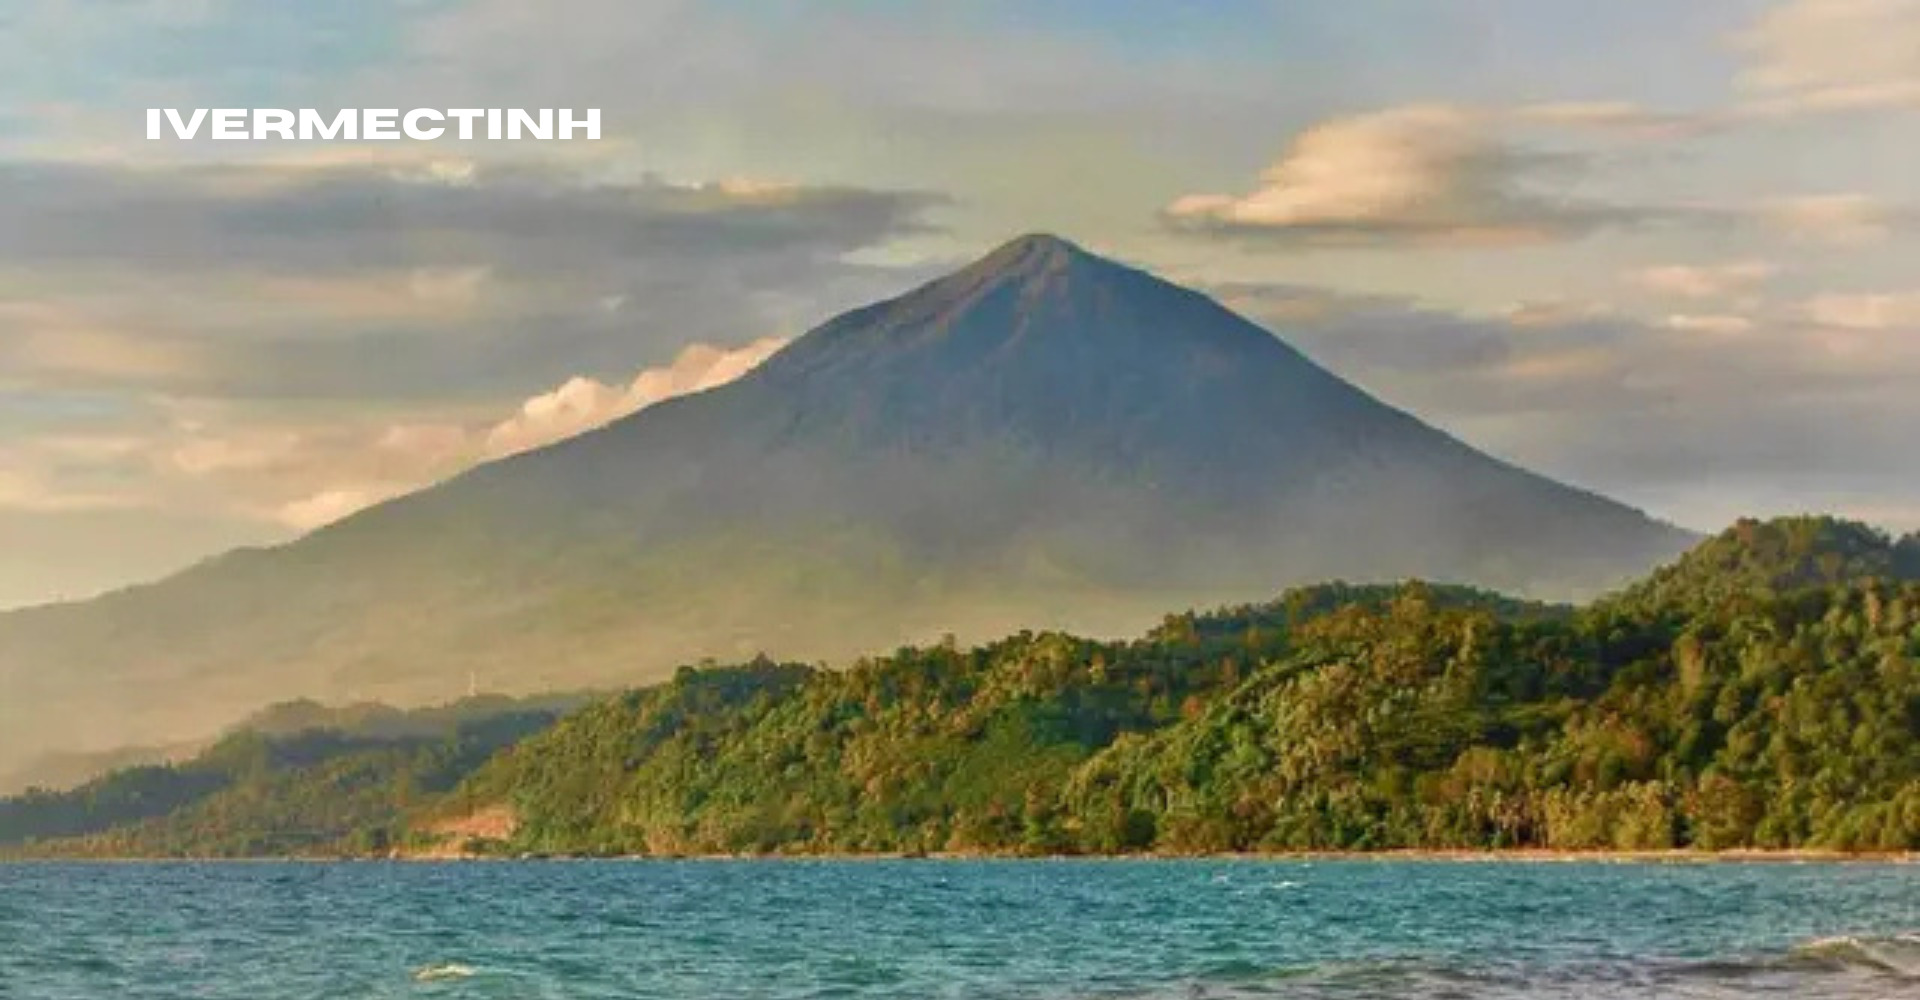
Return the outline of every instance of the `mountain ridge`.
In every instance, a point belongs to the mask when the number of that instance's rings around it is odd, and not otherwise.
[[[260,704],[298,696],[412,702],[447,698],[476,673],[490,688],[518,692],[630,680],[687,661],[771,651],[789,659],[836,659],[948,632],[977,637],[1033,626],[1120,635],[1155,619],[1167,608],[1246,601],[1310,580],[1432,578],[1547,596],[1599,592],[1681,549],[1692,536],[1590,492],[1567,487],[1489,456],[1348,384],[1272,334],[1201,295],[1044,235],[1019,238],[952,275],[826,321],[735,383],[662,402],[581,436],[485,465],[328,526],[282,547],[233,553],[165,581],[83,603],[0,616],[0,677],[24,696],[82,707],[60,737],[114,745],[209,729]],[[0,758],[56,735],[30,713],[0,705]]]

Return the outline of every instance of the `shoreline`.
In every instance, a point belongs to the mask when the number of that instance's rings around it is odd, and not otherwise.
[[[1498,850],[1454,849],[1400,849],[1377,851],[1316,851],[1029,855],[963,852],[902,853],[898,852],[836,852],[804,853],[597,855],[402,854],[387,856],[331,856],[297,855],[244,857],[178,857],[156,856],[82,857],[0,857],[0,865],[261,864],[429,864],[701,862],[975,862],[1162,862],[1207,861],[1240,863],[1313,862],[1354,863],[1711,865],[1716,864],[1826,864],[1905,865],[1920,864],[1920,852],[1846,852],[1810,849],[1700,851],[1683,849],[1635,851],[1519,848]]]

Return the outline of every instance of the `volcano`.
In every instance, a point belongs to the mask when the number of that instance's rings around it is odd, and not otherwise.
[[[486,465],[275,548],[233,552],[166,580],[81,602],[0,615],[0,757],[50,745],[120,745],[196,735],[265,702],[296,696],[407,701],[452,696],[477,676],[491,689],[514,691],[634,683],[700,658],[839,658],[950,633],[975,638],[1026,627],[1131,632],[1170,610],[1270,597],[1289,585],[1324,580],[1438,579],[1557,599],[1614,587],[1687,547],[1693,536],[1627,507],[1494,459],[1360,390],[1213,300],[1049,236],[1026,236],[943,279],[829,320],[735,383],[657,404],[578,438]]]

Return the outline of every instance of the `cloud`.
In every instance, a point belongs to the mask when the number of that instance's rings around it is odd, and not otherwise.
[[[376,487],[349,487],[328,489],[298,500],[281,505],[274,512],[275,519],[286,526],[304,532],[326,525],[398,494],[401,490]]]
[[[379,449],[431,467],[436,467],[462,456],[470,446],[471,435],[468,429],[456,423],[411,423],[391,425],[382,433],[375,446]]]
[[[126,433],[82,433],[68,431],[49,433],[13,435],[0,440],[0,512],[58,513],[131,510],[142,506],[143,497],[129,475],[146,461],[143,438]],[[5,423],[0,423],[0,432],[8,429]]]
[[[1406,106],[1319,123],[1295,136],[1282,158],[1261,175],[1259,187],[1247,194],[1190,194],[1167,205],[1162,215],[1178,230],[1309,243],[1356,244],[1395,242],[1459,245],[1510,245],[1570,239],[1604,227],[1644,221],[1646,213],[1630,208],[1552,198],[1528,187],[1527,179],[1549,165],[1566,165],[1569,158],[1524,151],[1501,138],[1493,116],[1471,109],[1439,104]]]
[[[1549,102],[1521,105],[1511,111],[1508,116],[1516,123],[1587,129],[1646,139],[1663,139],[1699,135],[1717,128],[1722,124],[1717,116],[1705,114],[1658,112],[1627,101],[1586,101],[1582,102]]]
[[[1777,267],[1769,262],[1750,260],[1729,263],[1708,265],[1666,265],[1643,268],[1631,273],[1629,278],[1642,288],[1661,295],[1697,299],[1715,299],[1746,291],[1772,278],[1777,272]]]
[[[125,495],[108,492],[95,492],[76,489],[64,484],[51,483],[30,469],[0,469],[0,510],[23,512],[47,513],[130,508],[138,505]]]
[[[588,376],[574,376],[552,390],[529,398],[504,420],[480,416],[381,423],[267,426],[247,425],[237,414],[200,410],[180,413],[153,438],[126,437],[116,453],[153,456],[146,474],[170,482],[179,494],[204,502],[218,496],[233,514],[303,532],[331,523],[365,508],[449,477],[473,465],[540,447],[595,428],[666,399],[717,387],[739,378],[784,346],[787,340],[770,336],[736,348],[700,343],[687,346],[669,364],[645,369],[620,386]],[[148,483],[148,496],[166,495],[162,484]],[[7,505],[6,481],[0,479],[0,506]]]
[[[1772,115],[1899,108],[1920,109],[1920,0],[1793,0],[1770,10],[1734,38],[1734,44],[1751,62],[1737,82],[1752,97],[1745,110],[1753,114]]]
[[[187,346],[153,341],[111,318],[101,316],[82,303],[39,300],[8,300],[0,295],[0,381],[30,379],[48,381],[74,379],[110,384],[147,384],[197,371],[199,360]]]
[[[1838,245],[1862,245],[1884,241],[1896,231],[1911,228],[1920,220],[1920,214],[1908,207],[1893,205],[1874,197],[1855,192],[1774,199],[1761,206],[1760,214],[1763,220],[1794,238],[1806,241]]]
[[[677,184],[653,177],[614,181],[552,164],[466,165],[460,184],[420,179],[405,169],[412,161],[339,163],[324,160],[310,165],[220,164],[135,168],[73,163],[0,163],[0,259],[37,264],[130,264],[162,272],[214,267],[257,273],[311,274],[405,269],[421,278],[420,292],[459,297],[495,268],[523,274],[603,271],[611,264],[678,254],[770,258],[799,249],[814,254],[853,252],[885,236],[926,230],[919,214],[942,201],[932,194],[793,185]]]
[[[1804,304],[1803,313],[1807,321],[1819,326],[1858,331],[1877,331],[1904,328],[1920,331],[1920,292],[1868,294],[1829,294],[1816,296]]]
[[[1608,493],[1704,530],[1718,527],[1737,515],[1788,512],[1818,499],[1829,509],[1866,517],[1919,504],[1920,453],[1911,448],[1909,427],[1920,426],[1920,341],[1863,326],[1914,320],[1915,298],[1830,304],[1853,328],[1820,328],[1796,311],[1742,313],[1688,312],[1637,317],[1599,304],[1557,303],[1488,315],[1462,313],[1412,300],[1278,284],[1265,289],[1243,282],[1212,289],[1337,373],[1480,447],[1532,469]]]
[[[298,434],[284,430],[259,430],[214,437],[192,433],[165,454],[175,471],[189,477],[200,478],[229,473],[259,472],[273,468],[297,453],[302,441]]]
[[[1756,325],[1749,317],[1727,314],[1692,314],[1680,313],[1667,316],[1661,322],[1666,328],[1678,331],[1722,335],[1744,334],[1752,331]]]
[[[376,501],[436,482],[488,458],[488,433],[520,411],[532,387],[650,366],[663,369],[592,412],[591,424],[679,390],[719,381],[744,333],[791,332],[914,283],[925,269],[882,263],[894,241],[938,232],[927,217],[946,202],[942,195],[734,176],[693,183],[615,172],[600,160],[465,160],[386,151],[321,149],[263,162],[0,161],[0,469],[0,528],[38,518],[82,551],[86,526],[135,518],[195,524],[196,538],[254,543],[309,529]],[[125,556],[129,574],[176,565],[177,547],[159,540]],[[690,374],[687,344],[713,344],[704,382]],[[516,449],[560,436],[566,428],[521,426]],[[63,593],[83,592],[80,574],[47,573]],[[139,441],[136,449],[109,449],[118,438]],[[20,577],[0,575],[0,586],[19,590]]]
[[[193,398],[376,402],[505,398],[581,371],[610,371],[663,361],[689,342],[733,342],[745,331],[792,330],[908,285],[919,271],[862,261],[860,256],[932,230],[925,217],[941,196],[744,178],[681,184],[650,177],[621,180],[562,164],[467,165],[454,182],[421,174],[414,160],[369,156],[354,162],[135,167],[68,163],[0,164],[0,378],[87,389],[122,388]]]
[[[83,431],[16,428],[11,436],[0,435],[0,515],[46,515],[88,512],[141,512],[156,519],[224,517],[255,528],[230,532],[235,537],[257,538],[260,524],[301,533],[458,473],[477,464],[558,441],[667,399],[719,386],[742,376],[786,344],[785,338],[768,337],[737,347],[698,343],[687,346],[668,364],[643,369],[625,383],[611,384],[583,375],[517,405],[503,418],[503,407],[409,408],[403,414],[318,412],[264,413],[256,405],[226,401],[172,400],[117,416],[101,416]],[[32,402],[37,409],[55,406],[45,399]]]
[[[557,441],[618,419],[665,399],[713,388],[741,377],[783,347],[787,341],[781,338],[763,338],[738,349],[724,349],[705,344],[688,345],[669,365],[645,370],[624,387],[613,386],[590,377],[576,376],[549,392],[529,398],[513,417],[497,424],[486,434],[486,452],[492,456],[508,455]]]

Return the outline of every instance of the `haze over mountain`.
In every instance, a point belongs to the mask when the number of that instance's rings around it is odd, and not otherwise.
[[[1615,585],[1681,550],[1692,537],[1624,506],[1495,460],[1363,392],[1209,299],[1047,236],[1024,236],[949,277],[826,322],[732,385],[661,403],[584,436],[488,465],[272,549],[233,552],[168,580],[91,600],[0,615],[0,759],[47,746],[97,747],[197,735],[262,703],[294,697],[442,700],[478,676],[491,690],[524,691],[635,681],[690,660],[767,651],[786,658],[842,657],[950,632],[973,637],[1043,625],[1104,634],[1136,629],[1170,608],[1269,597],[1288,585],[1335,578],[1456,580],[1541,597],[1572,597]]]

